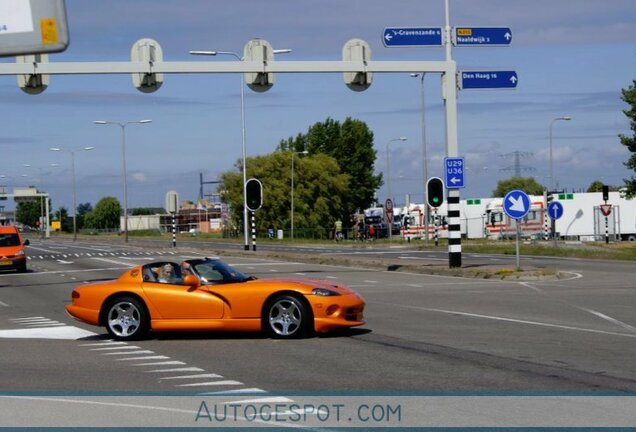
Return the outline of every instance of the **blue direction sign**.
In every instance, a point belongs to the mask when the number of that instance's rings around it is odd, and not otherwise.
[[[503,209],[505,214],[514,219],[520,219],[526,216],[530,209],[530,199],[528,195],[524,192],[520,190],[512,190],[505,195],[503,202]]]
[[[510,28],[506,27],[456,27],[455,29],[453,42],[457,46],[510,46],[512,39],[512,32]]]
[[[556,220],[562,217],[564,212],[564,208],[562,204],[558,201],[554,201],[549,203],[547,208],[548,216],[552,219]]]
[[[443,33],[441,27],[390,27],[384,29],[383,36],[383,42],[386,47],[398,47],[421,46],[441,46],[443,41],[442,37]]]
[[[461,71],[461,89],[511,89],[517,87],[518,77],[516,71]]]
[[[445,183],[448,188],[465,188],[464,179],[464,174],[465,170],[464,165],[464,157],[455,157],[453,158],[445,158],[444,162],[445,176]]]

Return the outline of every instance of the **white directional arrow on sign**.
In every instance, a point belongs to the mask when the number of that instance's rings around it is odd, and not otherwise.
[[[461,182],[461,179],[455,178],[457,177],[452,177],[450,180],[450,182],[453,184],[457,184],[455,183]]]
[[[511,195],[508,200],[513,204],[508,208],[511,210],[517,212],[525,212],[526,209],[523,200],[521,196],[519,196],[515,198]]]

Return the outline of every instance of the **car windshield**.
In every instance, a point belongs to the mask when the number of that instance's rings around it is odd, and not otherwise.
[[[17,234],[0,234],[0,247],[5,246],[19,246],[20,242],[19,238]]]
[[[202,283],[216,283],[239,282],[243,282],[255,279],[254,277],[245,275],[227,264],[219,260],[207,259],[200,260],[190,260],[186,262],[190,265],[190,269],[201,279]]]

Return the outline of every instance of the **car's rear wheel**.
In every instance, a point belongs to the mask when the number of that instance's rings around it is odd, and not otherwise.
[[[281,295],[272,299],[268,304],[264,318],[264,327],[267,333],[270,337],[287,339],[304,337],[310,335],[312,324],[312,317],[311,312],[304,302],[296,296],[290,295]]]
[[[108,332],[114,339],[121,340],[136,340],[144,337],[149,330],[148,315],[146,308],[140,301],[132,297],[118,297],[109,302],[106,308],[105,324]]]

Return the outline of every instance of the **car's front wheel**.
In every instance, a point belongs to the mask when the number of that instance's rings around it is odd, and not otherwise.
[[[272,299],[269,303],[266,309],[266,314],[263,321],[266,332],[270,337],[279,338],[298,338],[310,335],[312,324],[312,317],[311,312],[304,302],[296,296],[290,295],[281,295]]]
[[[108,332],[114,339],[121,340],[136,340],[144,337],[149,330],[148,317],[147,311],[144,305],[138,300],[132,297],[118,297],[109,302],[106,308],[105,324]]]

